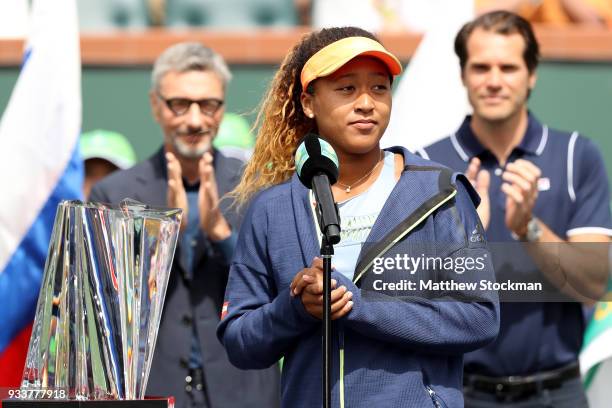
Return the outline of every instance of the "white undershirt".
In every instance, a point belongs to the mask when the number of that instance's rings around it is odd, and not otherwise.
[[[385,151],[383,167],[375,182],[365,191],[338,204],[341,222],[341,241],[334,246],[334,253],[332,264],[336,270],[352,280],[360,251],[385,203],[396,184],[395,175],[395,160],[393,152]],[[311,195],[311,202],[314,201]],[[317,224],[317,231],[320,232]]]

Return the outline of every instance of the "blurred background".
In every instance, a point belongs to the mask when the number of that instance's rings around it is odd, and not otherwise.
[[[407,64],[418,46],[422,32],[428,28],[427,19],[434,15],[437,1],[328,0],[78,0],[81,37],[83,117],[81,130],[110,129],[126,136],[132,144],[139,160],[147,157],[160,145],[161,135],[150,114],[147,93],[149,89],[151,64],[156,56],[170,44],[185,40],[198,40],[213,48],[226,58],[234,75],[227,94],[227,111],[243,115],[250,122],[269,80],[291,46],[313,26],[357,24],[380,33],[383,42]],[[538,70],[539,81],[530,103],[532,111],[544,122],[565,130],[578,130],[595,141],[603,151],[610,173],[612,169],[612,40],[605,0],[580,0],[587,4],[600,3],[600,18],[582,21],[563,13],[557,1],[527,1],[481,0],[476,2],[477,11],[500,7],[511,7],[535,21],[544,61]],[[0,0],[0,74],[0,112],[4,110],[18,75],[23,47],[21,38],[27,33],[27,0]],[[430,91],[444,96],[445,89],[441,86]]]
[[[594,141],[603,153],[610,181],[612,173],[612,0],[77,0],[81,61],[82,120],[72,118],[77,129],[80,121],[80,154],[73,154],[77,132],[66,136],[61,158],[55,156],[52,147],[62,146],[48,128],[45,133],[37,110],[46,105],[52,117],[61,115],[54,101],[43,92],[47,64],[63,64],[68,58],[45,62],[39,72],[22,81],[34,84],[15,98],[14,105],[32,109],[14,109],[11,121],[5,115],[0,123],[0,141],[5,157],[0,163],[0,294],[7,308],[0,315],[0,398],[3,385],[18,385],[29,338],[29,323],[32,319],[55,208],[61,198],[82,198],[79,179],[70,181],[74,191],[65,194],[55,186],[71,172],[82,176],[84,170],[73,163],[85,159],[85,176],[94,180],[107,169],[125,168],[151,155],[163,142],[159,126],[153,121],[149,106],[150,73],[153,61],[168,46],[183,41],[199,41],[223,55],[234,75],[226,94],[226,114],[216,142],[232,154],[247,160],[254,132],[249,131],[268,83],[290,49],[307,31],[326,26],[356,25],[378,33],[384,45],[406,64],[405,75],[394,83],[396,90],[391,124],[382,141],[414,148],[428,144],[455,131],[464,116],[467,102],[460,83],[458,62],[453,53],[453,38],[462,23],[479,13],[501,8],[514,11],[533,21],[543,57],[538,70],[538,83],[530,99],[530,109],[542,122],[567,131],[577,130]],[[4,114],[24,61],[25,40],[32,30],[31,0],[0,0],[0,112]],[[608,361],[601,389],[609,407],[609,380],[612,376],[611,341],[605,341],[593,362]],[[612,303],[601,302],[609,336],[612,340]],[[25,158],[47,139],[50,148]],[[27,198],[41,185],[45,187],[35,200]],[[52,8],[57,0],[35,0]],[[18,290],[14,289],[27,271],[31,271]],[[47,48],[61,48],[65,44],[47,43]],[[20,147],[16,140],[29,138],[29,142]],[[10,155],[16,146],[26,153]],[[21,174],[13,169],[15,164],[23,165]],[[57,24],[63,11],[55,10]],[[23,245],[37,240],[37,247]],[[41,237],[31,236],[40,228]],[[33,258],[32,264],[19,262]],[[46,32],[61,31],[46,27]]]

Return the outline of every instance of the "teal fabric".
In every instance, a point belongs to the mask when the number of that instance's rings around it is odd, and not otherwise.
[[[289,27],[297,25],[297,13],[292,1],[282,0],[226,0],[222,1],[210,0],[175,0],[167,2],[166,25],[170,27],[207,27],[241,29],[248,29],[266,27]]]
[[[88,0],[78,0],[78,5],[79,23],[81,31],[94,31],[137,30],[145,28],[149,25],[146,0],[98,0],[94,1]]]

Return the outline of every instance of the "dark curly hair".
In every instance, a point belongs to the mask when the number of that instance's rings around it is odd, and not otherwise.
[[[254,193],[262,189],[288,180],[295,169],[293,154],[299,142],[306,133],[316,130],[316,122],[304,114],[301,104],[302,87],[301,82],[301,71],[310,57],[326,46],[346,37],[365,37],[379,41],[372,33],[356,27],[336,27],[324,29],[305,35],[286,57],[275,75],[263,100],[254,127],[259,128],[253,155],[246,167],[241,181],[230,195],[235,197],[239,205],[246,203]],[[307,91],[312,92],[310,84]]]

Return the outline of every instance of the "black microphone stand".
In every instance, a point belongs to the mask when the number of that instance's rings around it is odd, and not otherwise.
[[[317,203],[317,211],[316,211],[321,233],[322,231],[321,254],[323,261],[323,322],[322,350],[323,360],[322,372],[323,388],[323,408],[331,408],[331,341],[332,337],[331,316],[331,261],[334,251],[332,246],[340,241],[340,222],[337,205],[334,200],[329,180],[327,175],[323,173],[317,173],[312,180],[312,187]]]
[[[323,335],[322,339],[323,361],[323,408],[331,408],[331,356],[332,350],[331,341],[332,337],[331,316],[331,262],[334,252],[333,245],[329,243],[327,236],[323,234],[321,246],[321,254],[323,261]]]

